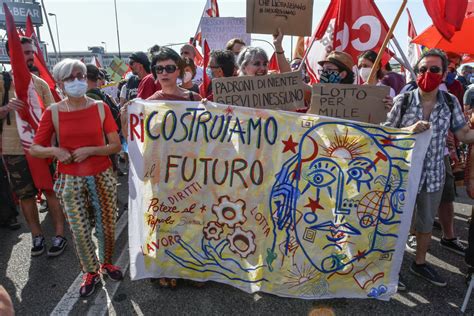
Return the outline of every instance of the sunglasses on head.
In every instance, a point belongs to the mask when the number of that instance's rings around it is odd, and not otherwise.
[[[155,65],[154,68],[157,74],[161,74],[165,71],[169,74],[173,73],[177,70],[177,66],[175,65],[168,65],[164,66],[158,65],[160,66]]]
[[[419,73],[423,74],[427,72],[428,71],[432,73],[439,73],[443,70],[438,66],[432,66],[428,68],[424,66],[423,66],[419,68]]]

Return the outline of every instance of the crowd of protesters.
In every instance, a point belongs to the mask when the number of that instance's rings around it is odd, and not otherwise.
[[[126,158],[126,114],[129,101],[134,99],[199,101],[203,99],[213,100],[212,85],[203,86],[204,71],[211,78],[239,76],[261,76],[269,74],[269,57],[262,48],[247,46],[241,39],[230,39],[225,50],[211,50],[207,70],[195,64],[196,53],[194,45],[184,45],[179,53],[168,47],[153,46],[148,52],[135,52],[129,56],[130,75],[118,85],[118,95],[109,95],[100,89],[107,77],[107,73],[93,65],[86,65],[79,60],[65,59],[54,66],[53,75],[63,99],[55,104],[47,83],[33,74],[34,87],[46,108],[29,153],[33,156],[52,160],[51,170],[56,179],[54,192],[39,192],[34,184],[16,126],[15,113],[26,105],[15,96],[11,73],[3,72],[0,78],[1,157],[3,162],[0,166],[0,224],[5,228],[18,229],[20,225],[17,218],[20,209],[32,236],[31,256],[41,256],[48,246],[41,227],[38,212],[38,201],[44,196],[56,230],[46,254],[53,257],[60,255],[69,245],[64,233],[65,222],[71,231],[84,278],[79,291],[81,296],[91,296],[102,274],[115,281],[123,279],[122,271],[112,261],[115,245],[115,224],[117,197],[117,177],[122,174],[117,160]],[[437,286],[447,286],[444,277],[425,262],[433,227],[439,225],[444,233],[439,243],[444,247],[466,257],[466,264],[474,266],[474,250],[461,243],[456,235],[454,224],[455,175],[466,161],[463,144],[474,143],[474,134],[469,125],[474,99],[474,77],[471,66],[464,65],[458,74],[462,56],[431,49],[425,52],[415,65],[416,80],[409,82],[404,75],[392,71],[390,64],[376,66],[376,85],[390,86],[390,93],[384,99],[387,111],[385,126],[395,127],[418,133],[430,128],[433,133],[423,166],[411,231],[406,248],[417,255],[410,267],[411,272]],[[377,58],[377,51],[364,51],[355,62],[347,53],[332,51],[320,62],[319,79],[321,83],[350,84],[357,82],[366,83]],[[280,30],[274,37],[275,52],[280,72],[303,70],[303,78],[307,78],[301,58],[288,61],[282,46],[283,35]],[[21,42],[27,66],[34,73],[33,45],[31,39],[23,37]],[[159,279],[159,286],[176,288],[176,279]],[[305,98],[307,106],[297,112],[306,112],[310,106],[311,90],[307,84]],[[98,257],[91,236],[94,228],[98,242]],[[400,279],[399,289],[406,287]]]

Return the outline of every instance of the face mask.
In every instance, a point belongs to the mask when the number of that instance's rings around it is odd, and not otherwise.
[[[206,68],[206,73],[209,79],[212,79],[213,77],[212,71],[211,68]]]
[[[359,74],[363,81],[366,82],[368,81],[370,75],[371,69],[372,68],[364,67],[359,69]]]
[[[327,70],[323,70],[320,75],[320,82],[323,83],[340,83],[341,81],[342,80],[338,71],[332,71],[334,70],[329,71]]]
[[[192,73],[190,72],[185,72],[183,78],[183,80],[182,81],[186,83],[192,80]]]
[[[74,81],[70,82],[64,82],[64,89],[66,94],[72,97],[80,97],[84,96],[87,91],[88,86],[86,80],[78,80],[77,77]]]
[[[442,74],[440,73],[433,73],[428,71],[423,74],[419,74],[417,77],[417,84],[420,89],[425,92],[430,92],[437,88],[441,83],[442,81]]]
[[[446,77],[446,81],[447,85],[451,85],[454,81],[456,76],[456,73],[452,72],[448,72],[447,76]]]
[[[470,74],[467,74],[466,79],[467,83],[468,81],[469,83],[472,78],[472,74],[468,73]]]
[[[474,76],[471,76],[470,79],[470,83],[473,84],[474,84]]]

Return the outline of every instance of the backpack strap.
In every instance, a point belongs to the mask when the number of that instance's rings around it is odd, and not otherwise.
[[[50,111],[51,109],[52,121],[56,136],[56,140],[59,147],[60,146],[59,141],[60,137],[59,136],[59,111],[58,104],[56,103],[49,106]]]
[[[105,119],[105,114],[104,103],[102,102],[97,102],[97,108],[100,119],[102,132],[104,141],[104,144],[107,144],[107,141],[103,127]]]
[[[411,103],[411,98],[412,94],[411,92],[408,92],[404,93],[403,99],[400,110],[400,117],[398,122],[396,126],[398,128],[400,128],[402,121],[403,117],[405,114]]]
[[[441,91],[451,113],[452,114],[454,110],[454,103],[453,99],[449,93],[445,91]]]

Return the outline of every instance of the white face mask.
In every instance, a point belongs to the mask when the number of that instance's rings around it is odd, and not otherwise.
[[[65,93],[69,96],[78,98],[84,96],[87,91],[88,87],[86,80],[78,80],[77,77],[74,81],[68,82],[64,82],[64,87]]]
[[[364,67],[359,69],[359,74],[363,81],[366,82],[368,81],[370,75],[371,69],[372,68]]]
[[[186,83],[192,80],[192,73],[187,71],[187,72],[184,73],[183,80],[181,80],[185,83]]]

